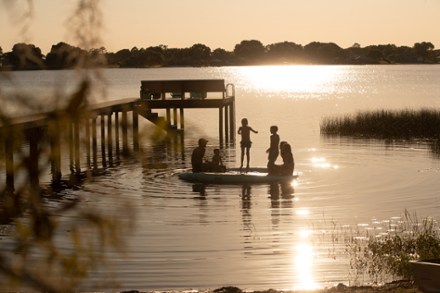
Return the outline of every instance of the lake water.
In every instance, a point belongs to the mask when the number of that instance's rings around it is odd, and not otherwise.
[[[121,289],[156,290],[213,289],[224,286],[235,286],[245,289],[303,289],[345,284],[368,283],[369,279],[354,274],[349,265],[350,258],[345,253],[345,243],[335,241],[335,233],[340,229],[378,229],[392,221],[398,221],[406,209],[420,218],[431,216],[438,219],[440,215],[440,156],[425,142],[386,142],[378,140],[321,137],[319,126],[322,118],[355,113],[362,110],[440,108],[440,65],[388,66],[284,66],[201,68],[122,69],[106,69],[101,72],[107,82],[107,100],[139,96],[140,79],[178,79],[221,78],[235,85],[237,125],[244,116],[259,134],[252,134],[251,166],[265,166],[271,125],[278,125],[281,139],[291,143],[299,177],[289,186],[254,185],[250,187],[219,185],[196,186],[179,180],[175,174],[190,165],[190,154],[200,136],[209,139],[207,155],[219,144],[217,110],[189,110],[185,112],[185,133],[182,145],[168,141],[159,143],[144,139],[141,146],[141,157],[135,160],[126,160],[111,169],[108,174],[84,185],[81,189],[63,191],[64,198],[80,197],[82,205],[98,208],[122,220],[134,213],[133,229],[123,233],[127,244],[125,255],[109,252],[108,265],[93,272],[83,288],[104,290]],[[73,78],[71,71],[13,72],[22,89],[49,94],[47,88]],[[228,166],[239,166],[239,137],[237,143],[223,148],[222,153]],[[154,131],[154,127],[142,120],[143,134]],[[124,209],[121,202],[129,202],[131,210]],[[60,231],[61,242],[67,232]]]

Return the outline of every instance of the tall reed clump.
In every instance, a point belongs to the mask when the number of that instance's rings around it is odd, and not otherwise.
[[[419,259],[440,258],[440,230],[439,223],[432,218],[426,218],[421,221],[418,220],[416,215],[412,215],[407,211],[405,211],[405,217],[396,221],[389,221],[379,232],[368,230],[362,231],[358,230],[346,243],[346,250],[350,257],[350,265],[354,273],[357,277],[367,274],[376,283],[380,283],[384,281],[399,279],[408,280],[412,278],[412,274],[410,262]]]
[[[334,135],[349,136],[371,138],[398,139],[440,139],[440,110],[429,109],[411,110],[407,109],[398,111],[382,110],[359,112],[354,115],[348,115],[344,117],[331,117],[323,119],[320,126],[321,133],[327,135]]]

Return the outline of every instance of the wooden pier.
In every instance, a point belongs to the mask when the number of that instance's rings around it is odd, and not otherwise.
[[[134,152],[139,149],[139,115],[167,131],[185,131],[184,110],[192,108],[218,108],[219,141],[222,147],[225,142],[235,142],[235,96],[233,84],[225,85],[224,80],[219,80],[177,80],[155,81],[141,81],[140,98],[131,98],[106,102],[83,109],[77,109],[60,112],[53,112],[34,115],[14,119],[0,127],[0,141],[1,145],[5,178],[5,191],[13,193],[15,189],[15,178],[19,168],[27,174],[32,188],[39,188],[41,172],[40,168],[42,158],[46,157],[51,168],[51,185],[59,185],[62,180],[62,158],[68,156],[70,175],[78,175],[98,170],[112,165],[114,158],[130,153],[130,146]],[[165,109],[166,113],[164,117],[153,111]],[[26,162],[23,166],[18,164],[17,156]],[[66,148],[67,143],[68,154],[62,153]],[[23,150],[24,145],[28,150]],[[129,147],[129,139],[132,143]]]
[[[184,109],[195,108],[216,108],[219,110],[218,115],[219,137],[221,146],[224,141],[234,141],[235,137],[235,89],[233,84],[225,84],[224,80],[220,79],[212,79],[210,80],[175,80],[155,81],[147,80],[141,81],[141,87],[140,92],[142,108],[138,110],[140,114],[150,121],[159,125],[164,125],[163,121],[166,121],[165,128],[178,129],[184,130]],[[166,109],[166,117],[160,117],[155,113],[151,112],[156,109]]]

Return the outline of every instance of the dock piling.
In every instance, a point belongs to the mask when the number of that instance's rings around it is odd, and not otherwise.
[[[150,89],[152,94],[139,99],[135,98],[107,102],[91,107],[85,116],[75,117],[63,111],[44,113],[13,119],[12,123],[7,125],[0,125],[0,142],[3,146],[6,190],[13,193],[15,188],[14,181],[17,176],[17,168],[14,161],[14,154],[21,155],[20,147],[23,143],[22,137],[26,138],[29,145],[29,157],[26,165],[30,183],[32,188],[37,188],[40,184],[40,173],[39,160],[44,146],[49,147],[49,160],[52,185],[59,185],[62,180],[62,162],[68,160],[71,178],[75,178],[82,173],[81,167],[85,167],[89,171],[97,171],[101,162],[103,168],[113,165],[114,150],[118,159],[120,154],[120,141],[122,141],[122,154],[129,155],[129,130],[132,138],[132,147],[134,151],[138,151],[140,147],[139,124],[139,114],[145,118],[168,131],[177,131],[179,140],[174,147],[183,150],[185,121],[184,113],[185,109],[218,109],[219,137],[221,147],[226,142],[234,141],[235,135],[235,96],[228,95],[225,90],[224,80],[179,80],[177,81],[142,81],[142,87]],[[166,109],[166,119],[152,112],[156,109]],[[208,93],[221,93],[220,98],[209,97]],[[169,93],[181,93],[178,97],[169,98]],[[82,156],[85,156],[85,164],[81,165]],[[128,118],[128,112],[132,112],[132,118]],[[182,160],[186,159],[182,150]],[[100,142],[100,151],[97,147]],[[67,155],[62,153],[67,150]]]

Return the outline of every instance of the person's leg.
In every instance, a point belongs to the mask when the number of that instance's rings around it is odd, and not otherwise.
[[[269,160],[267,164],[267,167],[268,175],[274,175],[275,173],[275,161],[271,160]]]
[[[248,146],[246,149],[247,164],[246,166],[248,166],[245,168],[249,169],[250,157],[250,149]]]
[[[243,166],[244,154],[244,147],[241,147],[241,161],[240,168],[241,170]]]

